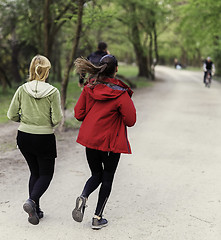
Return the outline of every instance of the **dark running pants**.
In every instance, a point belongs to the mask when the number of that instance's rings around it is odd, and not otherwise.
[[[21,132],[19,132],[18,135],[17,140],[18,146],[22,154],[27,162],[30,172],[29,185],[29,198],[35,201],[37,211],[39,211],[39,201],[41,196],[42,196],[49,186],[53,176],[54,170],[55,160],[54,151],[54,147],[51,148],[53,148],[52,153],[52,157],[50,156],[50,152],[44,155],[39,155],[37,150],[37,153],[34,149],[32,144],[36,142],[36,146],[38,142],[38,141],[35,140],[41,140],[41,144],[47,144],[46,142],[44,143],[44,136],[35,134],[29,134]],[[48,140],[48,137],[51,138],[52,142],[54,141],[54,137],[53,135],[51,136],[47,135],[45,140]],[[28,139],[30,144],[26,144]]]
[[[91,172],[92,176],[88,179],[83,190],[82,195],[88,198],[91,193],[98,188],[98,187],[101,183],[101,186],[99,192],[98,200],[97,205],[95,212],[95,215],[100,216],[102,216],[103,211],[111,191],[114,175],[116,171],[120,157],[120,153],[106,152],[101,151],[88,148],[86,148],[86,153],[87,159]]]

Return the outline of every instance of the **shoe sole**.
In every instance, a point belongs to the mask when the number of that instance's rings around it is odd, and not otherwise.
[[[72,216],[74,220],[78,222],[82,222],[84,214],[84,210],[86,203],[86,199],[84,198],[78,197],[76,200],[76,206],[74,210],[72,212]]]
[[[23,206],[24,211],[27,213],[28,213],[29,217],[28,219],[29,223],[33,224],[34,225],[40,224],[39,223],[39,219],[35,210],[29,203],[25,203]]]
[[[108,226],[108,223],[105,224],[97,226],[93,226],[92,224],[91,228],[94,230],[98,230],[104,227]]]

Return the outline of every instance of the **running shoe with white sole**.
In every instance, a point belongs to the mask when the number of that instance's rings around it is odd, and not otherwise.
[[[76,201],[76,205],[73,211],[72,212],[72,216],[74,220],[78,222],[82,222],[84,214],[84,210],[85,212],[87,198],[83,196],[81,196],[77,198]]]
[[[105,219],[101,217],[100,219],[96,218],[92,218],[92,227],[91,225],[92,229],[97,230],[98,230],[102,228],[107,226],[108,225],[108,221]]]

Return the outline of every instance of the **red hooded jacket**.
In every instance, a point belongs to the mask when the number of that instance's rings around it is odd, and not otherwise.
[[[89,84],[85,86],[75,107],[75,118],[81,121],[83,121],[78,134],[77,142],[86,147],[103,151],[111,151],[117,153],[131,153],[131,148],[127,136],[127,131],[126,126],[130,127],[134,125],[136,121],[136,110],[132,101],[131,98],[133,92],[128,86],[121,81],[113,78],[105,79],[105,83],[100,83],[96,85],[91,85]]]

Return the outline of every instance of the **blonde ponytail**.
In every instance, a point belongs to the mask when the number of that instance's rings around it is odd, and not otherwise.
[[[45,57],[41,55],[36,55],[32,60],[30,64],[29,72],[29,76],[28,80],[30,81],[34,80],[45,81],[48,76],[49,71],[51,67],[51,64],[49,60]]]

